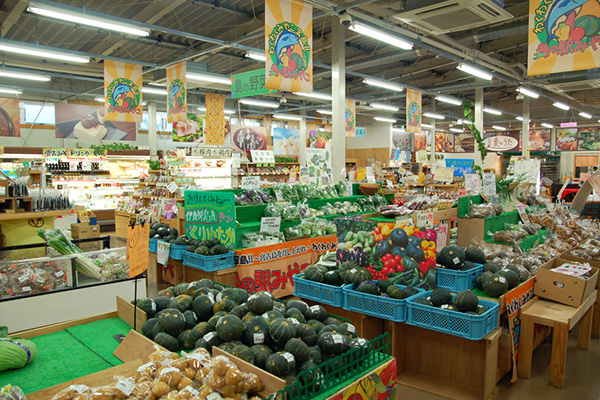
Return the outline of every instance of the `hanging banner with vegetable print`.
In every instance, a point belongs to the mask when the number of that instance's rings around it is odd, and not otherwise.
[[[265,47],[266,51],[265,74],[265,88],[293,92],[311,93],[313,89],[312,31],[313,7],[298,0],[265,0]]]
[[[528,54],[528,76],[599,68],[600,64],[600,3],[596,0],[530,0]]]
[[[105,121],[142,122],[142,66],[133,64],[108,60],[104,60],[104,67]]]
[[[345,116],[345,131],[347,137],[356,137],[356,105],[355,100],[351,99],[346,99]]]
[[[186,62],[182,62],[166,68],[167,82],[167,117],[169,123],[185,121],[187,120],[187,104],[186,73]]]
[[[413,133],[421,133],[422,111],[422,94],[420,91],[409,89],[407,89],[406,96],[406,119],[407,117],[406,126],[406,132]]]
[[[207,93],[205,97],[206,99],[206,118],[204,131],[205,141],[206,144],[217,145],[224,145],[224,123],[223,123],[225,116],[224,111],[225,95],[211,93]]]

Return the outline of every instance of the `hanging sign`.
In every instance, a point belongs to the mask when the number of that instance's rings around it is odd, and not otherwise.
[[[496,190],[496,178],[495,174],[492,172],[490,173],[483,173],[483,195],[488,197],[496,195],[497,191]]]
[[[413,133],[421,133],[422,111],[422,93],[419,91],[406,88],[406,132]]]
[[[157,244],[157,263],[164,265],[166,265],[169,257],[170,249],[170,244],[164,241],[158,241]]]
[[[232,75],[231,80],[231,91],[233,99],[261,95],[276,92],[276,90],[270,89],[265,89],[265,68],[255,70]]]
[[[143,224],[137,224],[133,226],[129,225],[127,229],[127,251],[126,258],[129,263],[129,277],[135,277],[147,270],[148,266],[149,254],[148,250],[149,246],[149,235],[150,223],[145,223]]]
[[[600,66],[600,45],[599,25],[600,6],[597,1],[575,0],[530,0],[528,38],[528,76],[554,73],[596,69]]]
[[[345,116],[345,131],[347,137],[356,137],[356,105],[355,100],[351,99],[346,99]]]
[[[183,121],[187,120],[187,100],[186,77],[186,62],[182,62],[166,68],[167,82],[167,119],[170,123]]]
[[[313,6],[298,0],[265,0],[265,53],[266,57],[265,68],[265,88],[291,92],[311,93],[313,81],[313,62],[312,41],[313,29],[312,25],[313,15]]]
[[[142,122],[142,66],[123,62],[108,60],[104,60],[104,69],[105,121]]]
[[[447,167],[454,167],[454,176],[463,176],[466,174],[471,174],[474,172],[473,167],[474,163],[474,159],[450,159],[446,158],[445,161]]]
[[[221,243],[230,248],[235,244],[236,215],[235,210],[235,198],[233,193],[186,190],[184,195],[185,213],[185,234],[194,239],[203,240],[214,238],[218,239]]]
[[[225,116],[224,111],[225,95],[212,93],[206,93],[205,99],[206,105],[206,115],[204,131],[205,143],[211,145],[224,145],[225,128],[224,122]]]
[[[358,137],[366,137],[367,133],[367,129],[362,127],[356,127],[356,131],[355,136]]]

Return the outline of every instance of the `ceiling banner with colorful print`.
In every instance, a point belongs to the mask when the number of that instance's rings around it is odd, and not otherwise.
[[[167,92],[168,96],[167,109],[167,117],[169,123],[184,121],[187,119],[187,104],[186,73],[186,62],[182,62],[166,68],[167,82]]]
[[[266,52],[265,75],[265,88],[285,91],[311,93],[313,81],[312,38],[313,27],[312,29],[313,7],[298,0],[265,0],[265,46]]]
[[[406,96],[406,116],[407,120],[406,127],[406,132],[413,133],[421,133],[422,107],[422,94],[420,91],[409,89],[407,89]]]
[[[345,131],[347,137],[356,137],[356,105],[355,100],[351,99],[346,99],[345,116]]]
[[[528,76],[599,68],[600,64],[600,3],[596,0],[530,0],[529,25]]]
[[[109,121],[142,122],[142,66],[118,61],[104,60],[104,76],[105,100],[105,120]]]
[[[206,93],[205,99],[206,105],[206,117],[204,133],[206,144],[215,145],[223,145],[225,135],[223,122],[225,117],[224,113],[225,95],[212,93]]]

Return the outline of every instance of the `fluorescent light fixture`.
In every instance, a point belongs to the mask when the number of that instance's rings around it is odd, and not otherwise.
[[[487,72],[477,68],[471,66],[467,64],[460,64],[457,68],[462,71],[485,80],[491,80],[493,79],[493,75]]]
[[[186,73],[186,78],[193,81],[198,81],[216,83],[227,85],[231,85],[231,78],[226,76],[209,74],[191,73]]]
[[[320,114],[327,115],[331,115],[334,113],[330,110],[321,109],[317,109],[316,112]]]
[[[404,87],[400,85],[391,82],[385,81],[369,78],[365,78],[363,81],[365,84],[379,87],[395,91],[403,91]]]
[[[405,133],[405,129],[397,128],[392,128],[392,132],[397,133]]]
[[[147,102],[142,102],[142,106],[146,106],[147,104]]]
[[[516,119],[519,121],[524,121],[524,118],[520,116],[516,116]]]
[[[105,102],[105,98],[103,97],[97,97],[93,99],[97,102],[101,102],[103,103]]]
[[[520,87],[516,89],[516,91],[522,94],[532,98],[537,99],[540,97],[540,94],[530,89],[524,87]]]
[[[507,131],[505,130],[508,129],[502,126],[501,126],[496,125],[492,126],[492,129],[503,131]]]
[[[424,115],[422,116],[435,119],[445,120],[445,116],[437,113],[430,112],[426,112],[422,114]]]
[[[226,114],[234,114],[238,111],[231,109],[226,109],[225,107],[224,112]],[[206,107],[197,107],[196,109],[199,111],[204,112],[206,112]]]
[[[0,88],[0,93],[10,94],[14,94],[17,95],[22,93],[22,90],[18,89]]]
[[[450,128],[448,129],[452,132],[460,133],[464,133],[464,130],[462,129],[454,128]]]
[[[547,128],[553,128],[553,125],[551,124],[545,123],[541,123],[541,126],[543,126]]]
[[[433,127],[434,126],[429,124],[423,123],[421,124],[421,128],[427,128],[432,129]]]
[[[28,11],[36,14],[77,24],[114,31],[121,33],[125,33],[138,36],[149,36],[149,30],[143,29],[131,24],[116,22],[110,19],[106,18],[89,15],[83,12],[66,10],[65,9],[34,3],[28,7]]]
[[[370,103],[370,107],[374,108],[379,109],[390,111],[397,112],[399,111],[399,107],[396,107],[391,105],[380,103]]]
[[[4,70],[0,70],[0,77],[29,80],[47,82],[51,80],[50,76],[34,74],[15,72]]]
[[[245,52],[245,57],[248,58],[256,60],[265,62],[266,61],[266,57],[265,53],[261,53],[250,51],[246,53]]]
[[[142,87],[141,91],[144,93],[160,95],[167,95],[167,90],[165,89],[154,88],[146,87]]]
[[[449,96],[442,95],[438,95],[435,99],[442,102],[455,105],[460,106],[462,105],[462,101],[459,99]]]
[[[23,55],[31,56],[48,59],[52,59],[61,61],[77,63],[87,63],[91,60],[89,58],[70,54],[65,52],[61,52],[50,50],[46,50],[42,48],[38,48],[31,46],[13,44],[0,41],[0,51],[8,52]]]
[[[579,115],[580,116],[585,118],[590,119],[593,117],[592,115],[584,112],[580,112]]]
[[[283,114],[273,114],[272,118],[273,117],[274,119],[287,120],[291,120],[300,121],[304,118],[302,117],[297,115]]]
[[[502,111],[492,108],[488,107],[484,107],[483,110],[485,112],[491,114],[500,116],[501,114],[502,116]]]
[[[376,29],[355,20],[349,27],[349,29],[356,32],[372,38],[392,45],[405,50],[410,50],[413,48],[413,44],[394,35],[386,33],[380,30]]]
[[[570,106],[569,106],[566,104],[560,102],[556,102],[552,105],[558,108],[562,109],[566,111],[570,110]]]
[[[272,108],[277,108],[280,106],[279,102],[268,101],[264,100],[259,100],[248,98],[244,98],[239,100],[240,103],[250,105]]]
[[[389,118],[377,116],[372,119],[382,122],[385,122],[394,123],[398,120],[391,118]]]
[[[317,99],[331,101],[333,97],[329,94],[317,92],[307,93],[297,92],[293,92],[293,94],[300,96],[313,98]]]

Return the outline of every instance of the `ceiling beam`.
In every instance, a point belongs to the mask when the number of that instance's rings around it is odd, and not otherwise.
[[[28,2],[21,0],[15,0],[9,8],[8,14],[3,20],[1,26],[1,30],[2,38],[6,36],[10,30],[18,20],[27,7]]]

